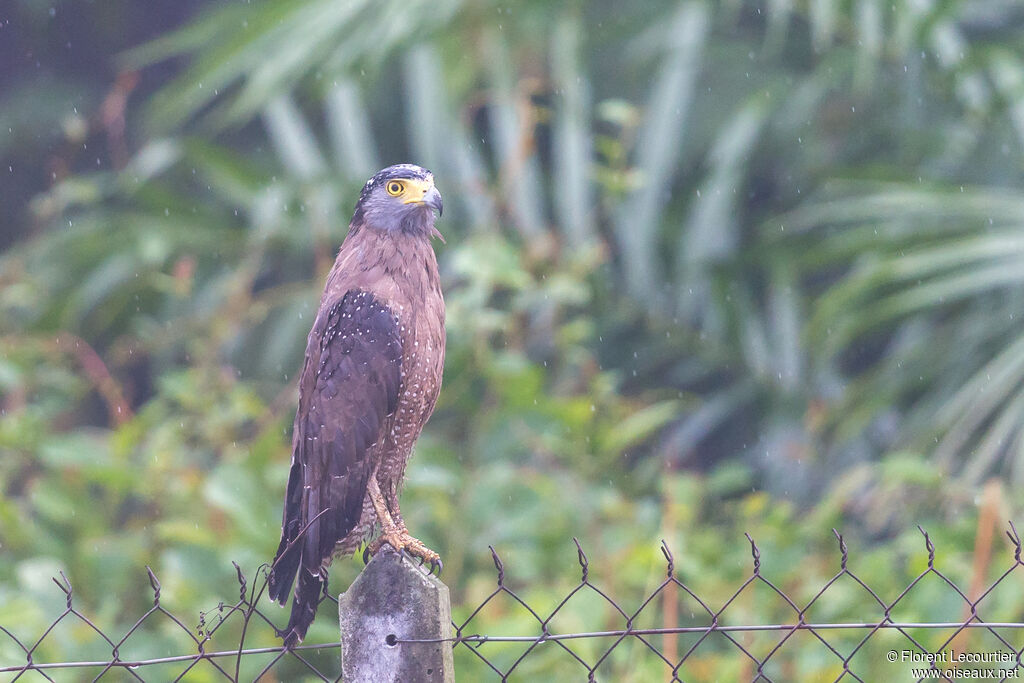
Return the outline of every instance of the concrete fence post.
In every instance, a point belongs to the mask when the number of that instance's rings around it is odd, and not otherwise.
[[[344,683],[455,683],[451,642],[402,643],[404,639],[439,639],[452,637],[450,600],[447,586],[413,560],[402,557],[387,545],[371,560],[345,593],[339,596],[339,611],[342,651],[342,671]]]

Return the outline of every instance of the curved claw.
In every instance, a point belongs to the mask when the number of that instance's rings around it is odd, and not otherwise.
[[[406,530],[387,531],[368,545],[363,553],[364,563],[368,563],[370,557],[375,556],[385,543],[396,550],[401,560],[411,562],[413,558],[419,558],[419,568],[429,563],[429,572],[440,574],[443,566],[436,552],[431,550],[418,540],[410,536]]]

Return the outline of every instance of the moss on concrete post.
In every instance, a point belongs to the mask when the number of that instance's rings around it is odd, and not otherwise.
[[[452,644],[448,642],[403,643],[405,639],[438,639],[452,637],[448,587],[413,560],[403,558],[386,544],[339,599],[343,680],[347,683],[390,683],[395,682],[454,683]]]

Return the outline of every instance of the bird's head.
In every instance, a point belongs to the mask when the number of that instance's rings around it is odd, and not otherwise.
[[[409,234],[442,237],[434,226],[435,218],[434,211],[441,215],[443,206],[441,196],[434,184],[433,173],[414,164],[398,164],[383,169],[370,178],[362,190],[354,214],[353,223],[384,231],[400,231]]]

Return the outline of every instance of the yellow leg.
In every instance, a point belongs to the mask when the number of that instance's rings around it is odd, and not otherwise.
[[[403,551],[410,555],[421,558],[421,565],[425,562],[430,565],[432,572],[435,567],[439,573],[443,565],[438,554],[425,546],[422,542],[411,536],[402,520],[396,523],[386,504],[378,485],[375,476],[371,476],[368,486],[368,493],[382,528],[382,535],[368,545],[363,557],[370,555],[376,555],[385,542],[399,552]]]

